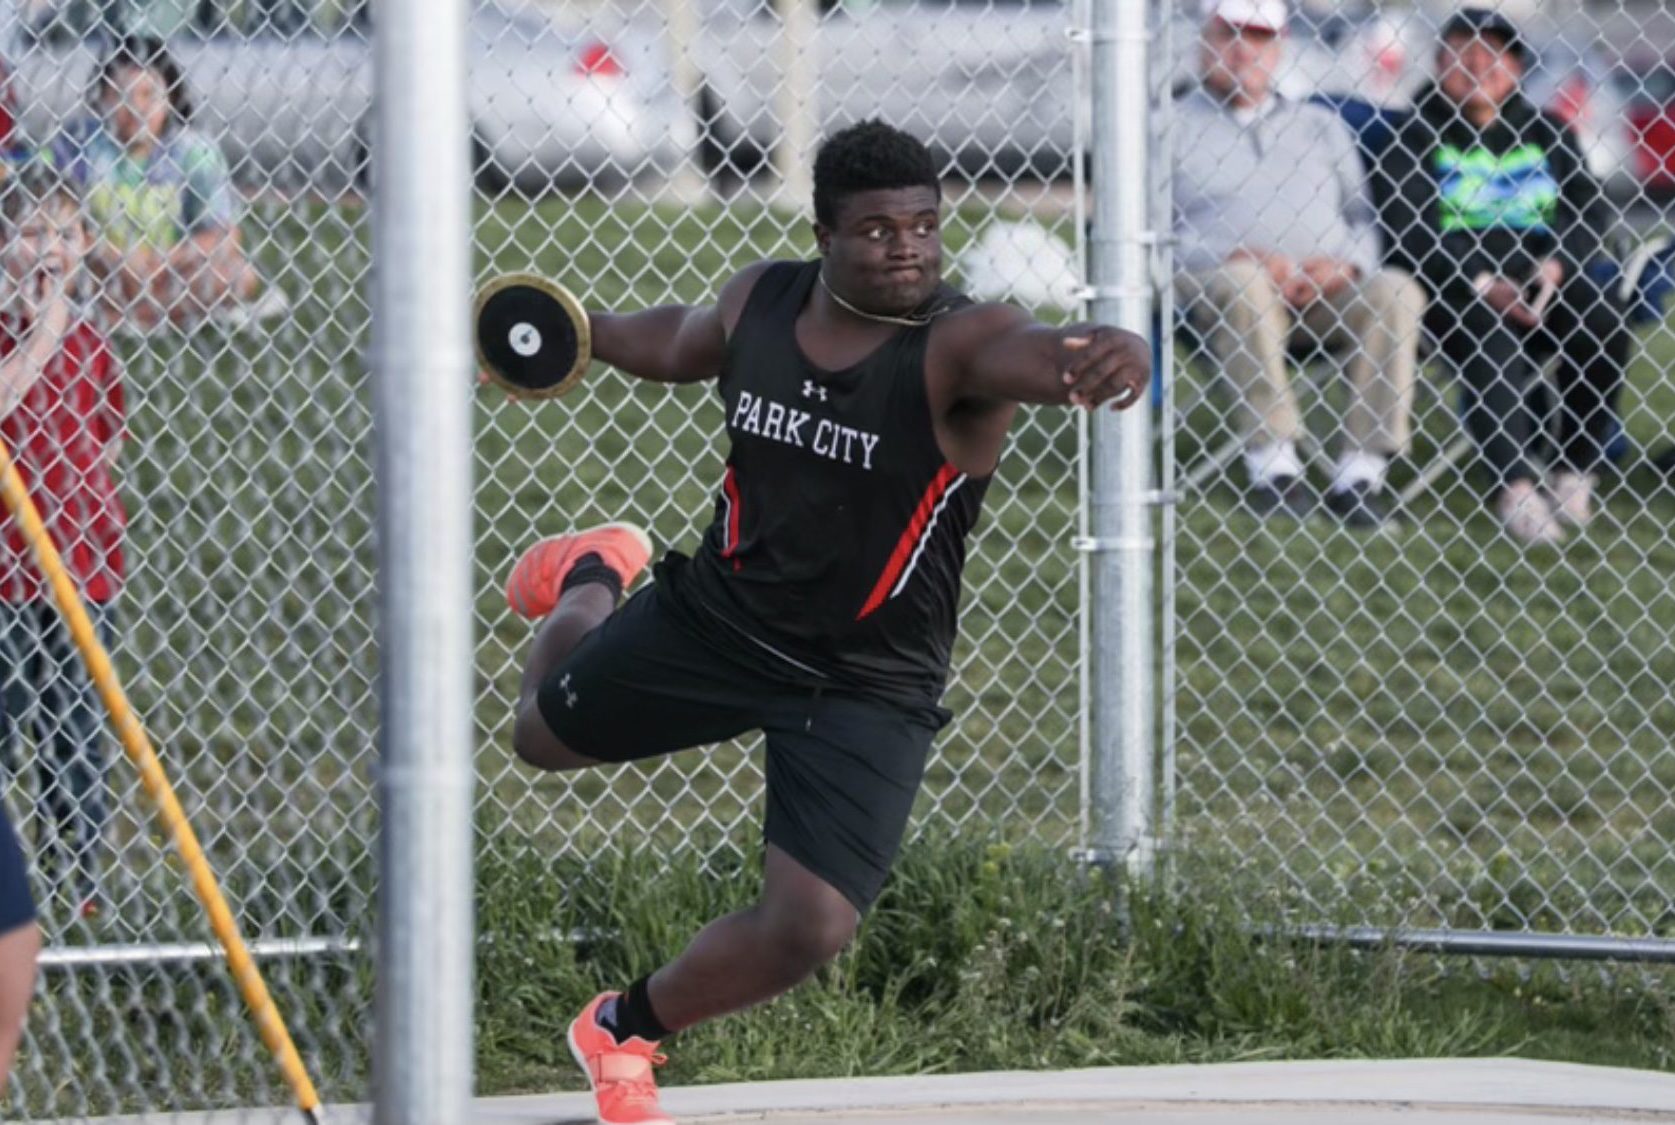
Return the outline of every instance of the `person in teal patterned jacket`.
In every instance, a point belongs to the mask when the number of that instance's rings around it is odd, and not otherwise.
[[[103,296],[117,319],[147,330],[166,320],[189,324],[220,308],[253,298],[259,281],[244,252],[228,164],[215,142],[191,129],[192,105],[179,67],[160,39],[133,36],[117,44],[97,71],[89,99],[96,115],[80,122],[53,140],[44,154],[80,188],[98,240],[94,265],[103,278]]]
[[[1374,174],[1391,264],[1414,273],[1431,298],[1425,324],[1463,381],[1466,422],[1493,474],[1493,504],[1509,535],[1524,543],[1555,543],[1591,519],[1598,471],[1615,430],[1615,401],[1623,381],[1630,338],[1624,310],[1586,270],[1601,255],[1611,219],[1601,185],[1588,169],[1574,133],[1518,92],[1527,56],[1516,27],[1497,12],[1466,7],[1444,26],[1435,82],[1416,96],[1416,113],[1402,127]],[[1543,396],[1534,390],[1542,367],[1556,356],[1555,450],[1544,451]]]

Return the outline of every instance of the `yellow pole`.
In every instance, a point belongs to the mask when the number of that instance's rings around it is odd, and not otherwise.
[[[139,772],[143,788],[154,803],[165,828],[186,865],[194,889],[203,906],[263,1042],[274,1055],[302,1111],[311,1123],[317,1121],[319,1098],[285,1024],[244,941],[197,838],[149,740],[129,702],[72,581],[5,444],[0,439],[0,486],[6,506],[18,520],[41,573],[47,577],[57,606],[104,703],[122,747]]]

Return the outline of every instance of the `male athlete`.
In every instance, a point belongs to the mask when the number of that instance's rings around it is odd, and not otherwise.
[[[761,900],[705,927],[679,957],[649,976],[593,1000],[569,1027],[569,1045],[596,1093],[599,1120],[607,1125],[667,1124],[651,1073],[666,1035],[780,995],[840,952],[878,893],[898,847],[934,735],[951,717],[938,704],[947,679],[966,544],[1018,403],[1133,406],[1148,384],[1150,347],[1137,335],[1102,326],[1046,328],[1011,306],[974,304],[941,283],[940,186],[930,153],[912,137],[875,121],[838,132],[819,150],[813,175],[818,261],[756,263],[725,283],[715,307],[663,307],[632,314],[590,314],[594,356],[636,377],[669,384],[718,379],[731,446],[713,520],[691,559],[671,552],[655,569],[656,581],[617,606],[652,554],[646,533],[614,523],[538,542],[517,561],[506,590],[513,610],[540,623],[521,684],[514,738],[517,755],[545,771],[650,758],[760,730],[766,734],[766,849]]]

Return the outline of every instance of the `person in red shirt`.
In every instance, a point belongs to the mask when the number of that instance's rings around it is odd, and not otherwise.
[[[123,434],[123,389],[105,339],[75,311],[90,239],[78,200],[69,183],[44,166],[28,165],[0,186],[0,219],[4,224],[0,261],[0,432],[100,635],[109,643],[113,604],[123,581],[122,542],[126,516],[110,471]],[[107,818],[103,715],[89,677],[24,541],[18,522],[7,512],[0,532],[0,740],[11,743],[25,719],[32,719],[40,792],[37,852],[41,871],[83,916],[97,911],[97,860]]]

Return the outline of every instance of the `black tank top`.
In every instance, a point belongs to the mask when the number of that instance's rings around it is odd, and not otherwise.
[[[737,634],[736,640],[806,678],[912,706],[935,705],[947,684],[968,535],[975,526],[990,477],[971,479],[946,461],[936,440],[926,386],[925,358],[930,326],[901,329],[860,362],[837,372],[815,367],[795,340],[795,322],[817,281],[820,262],[776,262],[757,279],[733,333],[719,384],[731,446],[711,525],[678,586],[682,600],[699,605]],[[948,308],[970,302],[947,288],[938,298]]]

